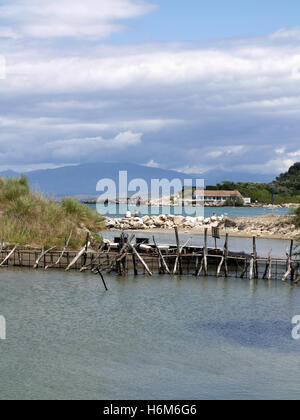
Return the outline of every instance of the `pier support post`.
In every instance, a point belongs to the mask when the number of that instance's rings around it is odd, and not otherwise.
[[[176,226],[173,228],[175,229],[175,233],[177,248],[178,255],[179,271],[180,275],[184,274],[183,273],[182,266],[182,262],[180,252],[180,244],[178,231],[178,227]]]

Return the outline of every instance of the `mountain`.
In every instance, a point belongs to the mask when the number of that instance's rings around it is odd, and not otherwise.
[[[204,174],[186,174],[175,171],[132,164],[99,162],[74,166],[70,166],[53,169],[31,171],[27,173],[28,178],[32,188],[48,195],[58,197],[66,195],[76,196],[79,198],[94,198],[98,196],[96,186],[99,180],[105,178],[112,179],[118,186],[118,177],[119,171],[128,171],[128,180],[139,178],[144,179],[150,185],[151,179],[166,179],[171,180],[178,177],[182,182],[185,179],[205,179],[206,185],[213,185],[224,180],[238,181],[249,180],[256,182],[267,182],[273,180],[262,176],[255,176],[239,173],[220,171],[211,171]],[[17,172],[7,171],[0,174],[6,177],[11,176],[18,176]]]

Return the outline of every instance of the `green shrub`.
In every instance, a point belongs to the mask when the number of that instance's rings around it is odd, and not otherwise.
[[[243,207],[244,205],[244,200],[241,198],[237,196],[231,198],[226,200],[224,204],[224,206],[233,207]]]
[[[10,206],[7,211],[8,215],[13,215],[19,218],[26,217],[24,216],[28,217],[33,214],[33,209],[35,208],[36,204],[32,197],[28,196],[21,196],[11,202]]]
[[[7,180],[0,178],[0,239],[12,244],[17,243],[21,245],[40,246],[50,247],[53,246],[61,247],[65,245],[66,237],[67,239],[72,231],[72,236],[69,247],[77,249],[85,242],[86,236],[86,228],[91,231],[94,245],[99,239],[98,233],[104,226],[104,218],[97,213],[97,212],[72,198],[66,198],[60,203],[44,198],[38,194],[31,194],[26,175],[19,178],[11,178]]]
[[[26,176],[22,176],[21,178],[9,178],[6,182],[4,186],[4,198],[9,201],[14,200],[22,196],[30,194],[30,190]]]

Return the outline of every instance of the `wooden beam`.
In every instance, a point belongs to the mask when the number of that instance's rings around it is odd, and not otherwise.
[[[9,259],[14,253],[18,246],[18,244],[17,244],[6,257],[2,262],[1,261],[0,267],[4,265],[6,261],[10,260]]]
[[[153,235],[153,242],[155,246],[156,250],[157,250],[160,257],[165,270],[166,270],[169,275],[171,274],[170,271],[170,270],[167,264],[161,251],[157,245],[156,240],[155,242],[155,238]]]
[[[176,274],[177,270],[177,266],[179,261],[179,258],[181,258],[181,255],[184,249],[190,242],[192,238],[190,238],[190,240],[189,238],[187,242],[186,240],[186,242],[180,249],[175,261],[174,267],[173,274]]]
[[[65,271],[69,271],[70,269],[79,259],[86,251],[86,245],[85,245],[82,250],[78,252],[78,253],[73,259],[65,270]],[[88,247],[90,244],[91,243],[88,243]]]
[[[150,270],[147,264],[146,263],[137,251],[135,247],[136,246],[133,246],[130,242],[129,245],[133,252],[137,257],[138,259],[142,264],[149,275],[150,276],[154,275],[153,274]]]
[[[72,235],[72,231],[71,231],[69,236],[65,243],[65,245],[58,259],[55,263],[54,265],[57,265],[59,264],[69,245],[69,243],[71,239]],[[45,271],[46,270],[51,267],[53,266],[53,265],[49,265],[45,267]]]
[[[55,246],[52,247],[45,251],[43,246],[43,248],[42,251],[40,255],[35,262],[34,266],[33,267],[34,269],[38,268],[39,263],[42,258],[44,257],[50,252],[57,247]]]

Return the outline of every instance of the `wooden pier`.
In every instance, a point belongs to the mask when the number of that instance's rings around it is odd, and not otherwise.
[[[146,238],[137,240],[133,234],[129,237],[123,232],[112,242],[104,239],[97,250],[90,249],[89,237],[87,237],[86,244],[81,250],[75,251],[68,250],[68,240],[64,249],[60,250],[54,248],[37,250],[23,249],[17,246],[10,249],[0,249],[0,267],[24,267],[48,270],[52,269],[88,271],[100,275],[106,288],[103,273],[114,273],[123,276],[131,272],[135,275],[146,274],[151,276],[155,273],[170,275],[184,275],[224,277],[228,278],[232,277],[244,279],[281,280],[285,282],[289,280],[296,284],[300,282],[300,257],[294,257],[294,244],[292,240],[289,248],[286,252],[286,258],[272,258],[271,250],[267,257],[258,257],[256,243],[257,239],[253,237],[252,244],[253,251],[250,255],[242,252],[229,252],[229,238],[226,234],[224,249],[208,247],[208,230],[205,230],[203,246],[192,246],[189,239],[184,245],[180,245],[178,230],[175,227],[175,245],[158,244],[154,236],[152,241]]]

